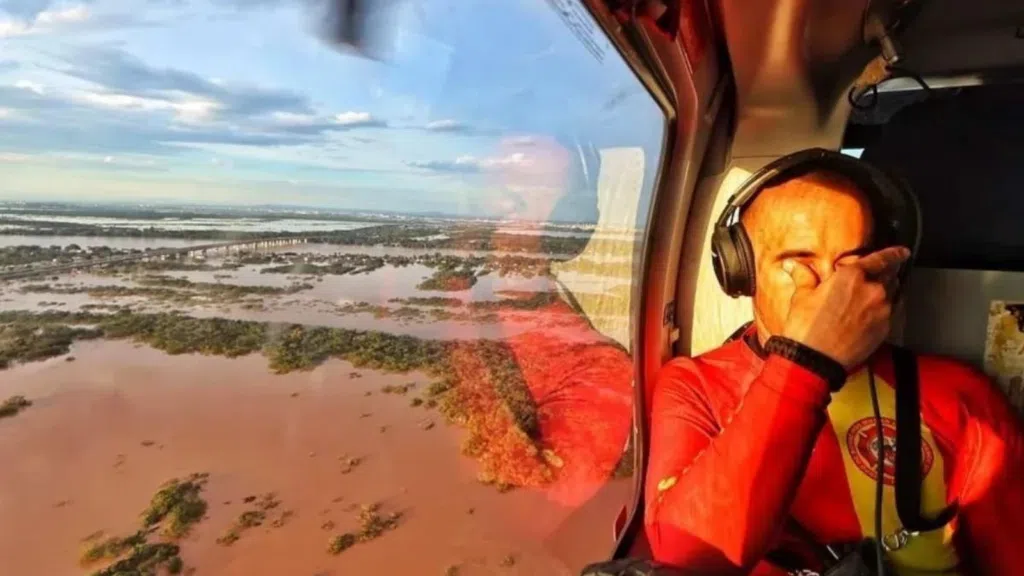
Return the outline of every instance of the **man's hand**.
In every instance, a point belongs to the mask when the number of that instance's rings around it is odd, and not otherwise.
[[[786,262],[783,267],[792,277],[795,288],[782,336],[795,340],[832,358],[849,370],[867,359],[889,334],[892,308],[891,297],[899,268],[911,253],[905,247],[889,247],[860,258],[853,262],[839,265],[832,275],[819,284],[816,276],[806,265],[792,260]]]

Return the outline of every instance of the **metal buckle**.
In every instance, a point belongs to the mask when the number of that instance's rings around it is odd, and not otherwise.
[[[919,532],[908,531],[904,528],[900,528],[899,530],[887,536],[883,536],[881,540],[883,546],[886,551],[891,552],[899,550],[903,548],[909,543],[910,539],[919,535]]]

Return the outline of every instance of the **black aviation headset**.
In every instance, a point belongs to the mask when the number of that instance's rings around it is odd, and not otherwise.
[[[871,208],[874,225],[871,247],[875,250],[889,246],[900,245],[911,249],[911,258],[903,266],[899,275],[899,287],[903,287],[910,261],[919,248],[921,233],[919,204],[909,185],[903,180],[859,159],[831,150],[814,148],[797,152],[777,159],[753,174],[731,197],[715,225],[712,237],[712,262],[717,280],[726,294],[732,297],[753,296],[756,290],[756,280],[754,256],[750,239],[739,217],[741,213],[757,196],[761,190],[809,173],[821,171],[837,174],[848,179],[866,195]]]

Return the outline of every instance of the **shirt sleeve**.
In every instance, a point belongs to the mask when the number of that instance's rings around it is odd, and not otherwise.
[[[526,392],[519,396],[519,408],[533,413],[535,427],[529,430],[544,448],[541,455],[555,472],[551,481],[544,485],[545,496],[563,506],[576,507],[588,501],[610,482],[622,461],[632,427],[634,394],[632,359],[626,351],[610,342],[561,301],[533,314],[551,323],[561,320],[561,331],[532,330],[505,339]]]
[[[1020,418],[1003,393],[984,375],[971,369],[947,370],[947,377],[955,377],[968,385],[962,389],[961,399],[967,413],[965,436],[966,449],[961,450],[957,463],[957,474],[963,478],[963,487],[960,493],[960,531],[970,556],[969,560],[975,573],[981,576],[1024,576],[1024,563],[1019,539],[1024,530],[1024,434]]]
[[[823,378],[779,356],[768,356],[759,375],[753,379],[732,415],[719,424],[703,390],[718,383],[705,383],[697,360],[677,359],[663,369],[651,398],[650,457],[645,489],[645,530],[656,561],[713,574],[749,574],[777,540],[818,435],[825,422],[829,391]]]

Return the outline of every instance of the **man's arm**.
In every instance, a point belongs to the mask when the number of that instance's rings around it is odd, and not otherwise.
[[[650,464],[647,481],[647,535],[657,560],[711,573],[749,572],[769,549],[780,530],[825,419],[830,390],[824,378],[774,353],[767,358],[759,375],[752,382],[733,413],[720,427],[701,389],[701,375],[692,362],[678,361],[670,364],[652,395]],[[782,266],[794,283],[790,306],[781,335],[835,362],[846,372],[868,358],[886,338],[890,324],[891,306],[883,279],[891,275],[911,253],[904,247],[888,247],[838,267],[823,281],[805,263],[789,258]]]
[[[773,544],[781,529],[826,417],[829,390],[824,378],[777,355],[770,355],[731,417],[720,428],[702,390],[701,376],[693,360],[675,360],[662,371],[651,402],[650,462],[646,482],[646,531],[655,559],[669,564],[702,570],[710,574],[749,573]]]
[[[1006,398],[983,374],[964,367],[946,370],[947,380],[955,376],[969,385],[962,389],[962,400],[967,413],[967,427],[964,434],[964,446],[957,461],[956,474],[963,483],[960,498],[961,535],[969,550],[971,563],[979,576],[1024,576],[1024,556],[1021,549],[1020,536],[1024,531],[1024,435],[1020,418]]]

